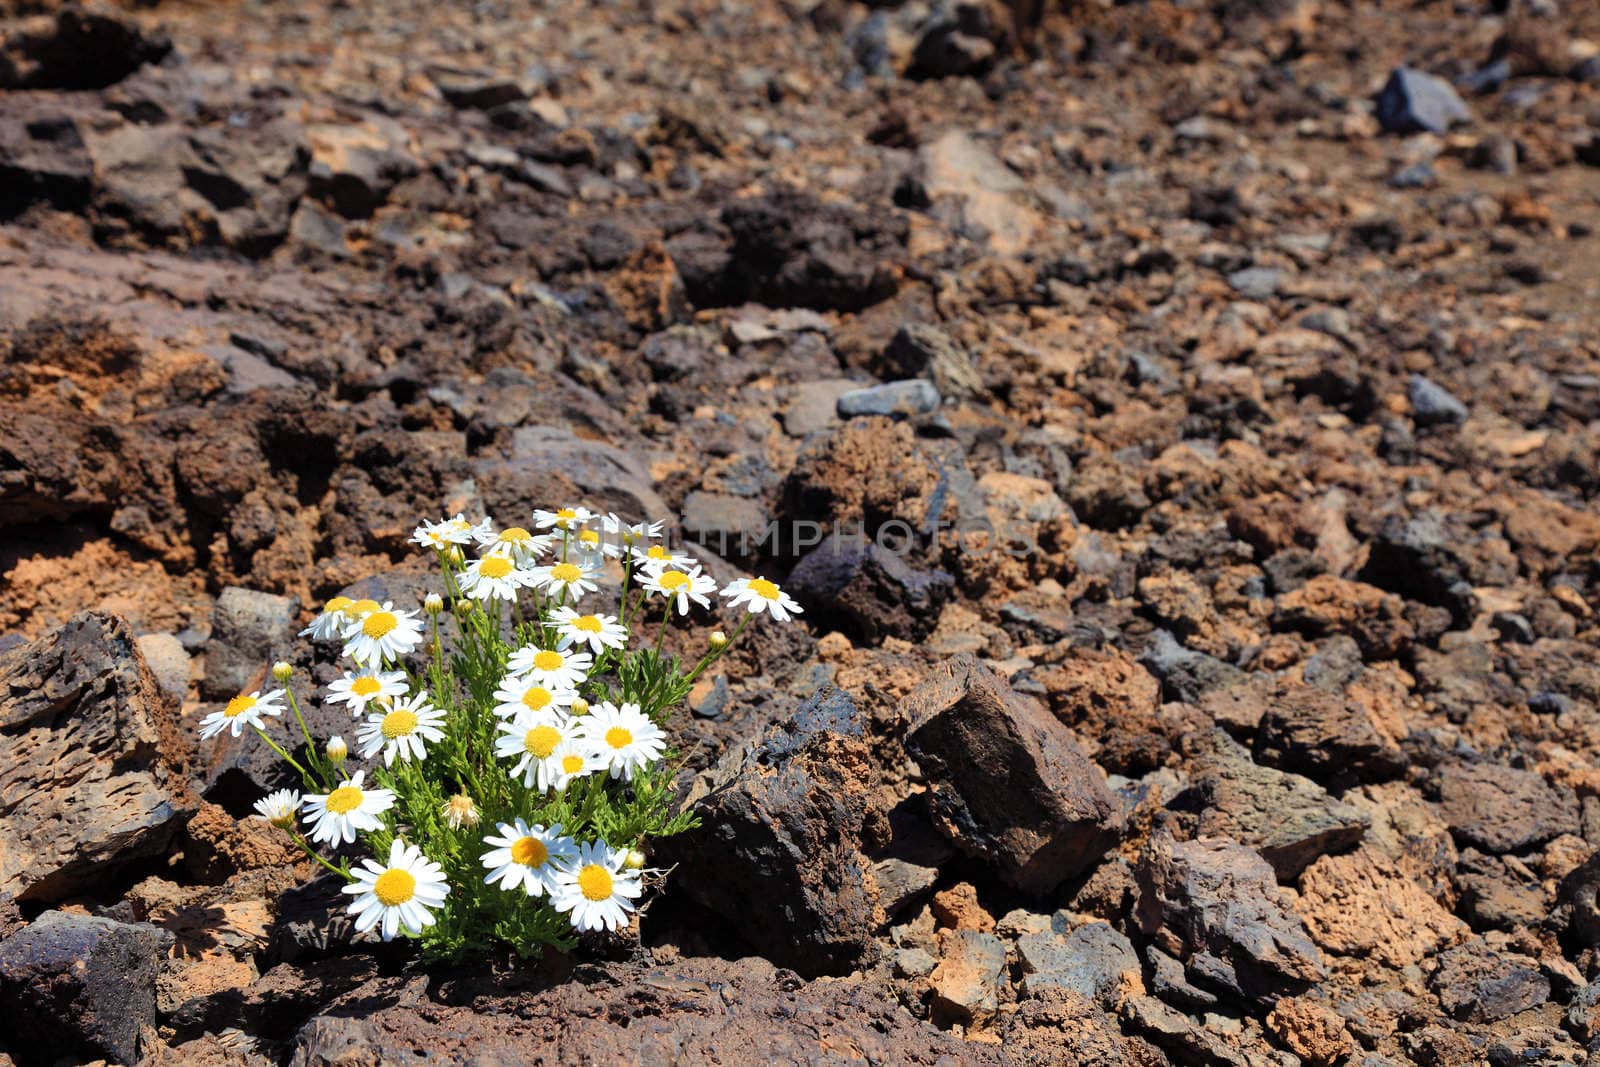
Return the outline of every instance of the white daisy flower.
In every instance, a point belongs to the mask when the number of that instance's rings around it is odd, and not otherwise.
[[[229,701],[223,710],[209,714],[200,723],[200,738],[205,741],[228,729],[233,737],[239,737],[244,727],[261,728],[263,716],[279,716],[283,710],[279,703],[285,693],[282,689],[269,691],[264,697],[259,690],[237,695]]]
[[[356,831],[372,831],[381,829],[384,825],[378,816],[390,809],[395,803],[395,792],[385,789],[362,789],[364,771],[357,771],[354,776],[327,795],[313,794],[303,798],[302,805],[313,823],[310,839],[314,842],[324,842],[335,846],[356,841]]]
[[[601,519],[602,530],[624,546],[633,546],[640,545],[660,537],[664,526],[663,521],[628,524],[614,513],[609,513]]]
[[[564,739],[543,762],[540,773],[548,773],[548,790],[563,791],[572,780],[605,769],[607,762],[594,751],[592,743],[576,736]]]
[[[386,767],[392,765],[396,758],[405,761],[424,758],[426,754],[424,742],[435,743],[444,739],[443,726],[446,712],[427,704],[427,694],[424,690],[395,705],[389,710],[372,714],[358,732],[357,741],[362,744],[362,758],[369,759],[382,750]]]
[[[612,615],[580,614],[572,608],[563,606],[553,611],[551,619],[560,635],[557,649],[564,649],[578,643],[587,643],[594,654],[599,655],[607,648],[619,649],[625,646],[628,638],[628,631]]]
[[[588,653],[568,649],[546,650],[530,644],[511,654],[508,660],[508,671],[514,675],[529,678],[551,690],[576,689],[587,677],[593,666],[593,657]]]
[[[472,598],[480,600],[493,599],[511,602],[517,599],[519,590],[533,583],[531,572],[519,569],[513,557],[506,555],[488,555],[468,563],[461,574],[460,583],[462,591]]]
[[[416,648],[423,639],[423,625],[416,610],[407,611],[394,609],[392,603],[387,601],[348,626],[344,634],[346,642],[343,653],[361,666],[375,669],[387,662],[396,661]]]
[[[454,518],[448,520],[448,525],[456,532],[464,535],[468,540],[478,541],[493,534],[493,522],[487,516],[474,524],[467,521],[459,512]],[[464,540],[456,543],[464,545],[468,542]]]
[[[579,731],[596,751],[600,761],[606,765],[612,778],[620,777],[631,782],[635,773],[661,757],[666,745],[666,734],[640,710],[639,704],[627,703],[619,706],[603,701],[592,706],[590,714],[579,720]]]
[[[275,826],[286,828],[293,827],[295,820],[295,813],[301,802],[301,796],[296,790],[282,789],[268,794],[257,801],[253,807],[260,817]]]
[[[503,680],[494,693],[494,698],[498,702],[494,710],[496,715],[505,718],[510,718],[525,711],[536,712],[551,710],[563,712],[570,707],[578,693],[569,688],[553,688],[531,679],[512,675]]]
[[[529,825],[522,817],[516,817],[514,824],[498,823],[499,836],[487,835],[483,843],[496,847],[481,856],[482,865],[490,871],[484,879],[485,884],[499,883],[499,888],[509,891],[520,887],[528,896],[538,897],[555,891],[557,872],[578,857],[577,842],[562,834],[563,826],[558,823],[547,828],[538,824]]]
[[[599,576],[598,569],[581,562],[563,562],[533,568],[530,573],[535,587],[552,596],[567,594],[575,601],[585,593],[596,590]]]
[[[548,535],[536,535],[521,527],[510,527],[496,534],[489,530],[488,535],[478,539],[479,546],[485,555],[509,557],[521,567],[531,566],[551,546],[552,538]]]
[[[404,671],[383,672],[379,671],[363,671],[359,673],[346,671],[342,678],[336,680],[329,685],[328,703],[345,703],[353,716],[358,718],[367,711],[369,704],[374,701],[388,702],[405,695],[407,691],[407,680]]]
[[[557,874],[555,887],[551,894],[551,904],[560,912],[569,913],[573,927],[581,931],[607,930],[616,932],[629,924],[629,915],[635,908],[633,901],[642,894],[641,872],[626,869],[627,850],[611,849],[603,840],[579,845],[577,858]]]
[[[596,565],[605,557],[618,558],[622,555],[622,546],[614,539],[593,528],[584,528],[577,531],[574,540],[580,559]]]
[[[339,636],[349,621],[345,612],[355,604],[349,597],[336,596],[325,603],[321,612],[313,620],[310,626],[299,632],[301,636],[309,636],[316,641],[328,640]]]
[[[686,554],[674,552],[664,545],[651,544],[646,546],[637,546],[632,549],[632,557],[646,572],[655,573],[668,569],[687,570],[695,565],[694,560]]]
[[[442,551],[452,545],[466,545],[472,538],[473,527],[458,513],[454,518],[433,522],[424,521],[414,531],[411,542],[424,547]]]
[[[383,941],[392,940],[402,929],[414,936],[435,922],[432,910],[441,907],[450,891],[441,867],[427,858],[417,847],[397,839],[392,842],[387,864],[381,865],[371,859],[363,860],[363,865],[352,871],[355,881],[343,887],[342,892],[356,896],[346,912],[355,917],[355,929],[362,933],[380,926]]]
[[[716,591],[716,581],[703,573],[697,565],[686,571],[663,569],[652,572],[648,568],[640,584],[642,588],[662,596],[670,602],[675,601],[678,614],[686,615],[691,600],[703,607],[710,608],[707,594]]]
[[[541,509],[535,511],[534,518],[536,527],[540,529],[556,529],[570,531],[582,526],[593,518],[594,514],[586,508],[579,506],[561,508],[553,511]]]
[[[550,765],[551,755],[570,737],[567,719],[558,712],[551,710],[540,712],[524,712],[509,721],[499,724],[500,736],[496,737],[495,750],[497,757],[517,760],[511,771],[512,777],[521,776],[525,788],[547,792],[559,773],[559,768]]]
[[[746,605],[750,614],[769,612],[777,622],[788,622],[791,616],[801,614],[803,609],[775,583],[763,577],[731,581],[720,593],[733,606]]]

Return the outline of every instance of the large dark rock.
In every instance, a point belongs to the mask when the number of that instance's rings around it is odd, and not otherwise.
[[[1519,852],[1563,834],[1577,834],[1580,828],[1578,799],[1568,787],[1551,784],[1536,773],[1487,762],[1448,765],[1439,769],[1434,785],[1442,818],[1461,842],[1491,853]]]
[[[57,11],[54,21],[38,29],[22,27],[0,39],[0,90],[37,89],[84,90],[103,89],[120,81],[145,64],[159,62],[172,51],[171,41],[160,35],[145,35],[137,26],[109,14],[68,5]]]
[[[140,1028],[155,1024],[155,979],[168,935],[151,925],[122,923],[104,918],[50,911],[0,944],[0,1004],[5,1004],[2,1031],[6,1046],[22,1065],[51,1064],[62,1058],[81,1060],[103,1058],[127,1065],[138,1061]]]
[[[941,570],[917,570],[897,555],[864,538],[829,537],[802,559],[789,576],[787,588],[807,610],[814,624],[842,631],[869,645],[878,645],[886,635],[919,642],[931,633],[954,584],[951,576]]]
[[[875,793],[876,775],[864,738],[863,716],[845,694],[829,687],[812,696],[790,719],[775,725],[749,747],[728,753],[709,774],[709,789],[692,801],[701,826],[662,841],[657,853],[663,863],[679,865],[673,887],[715,914],[764,957],[808,976],[850,973],[876,949],[875,933],[881,916],[877,888],[862,847],[865,837],[884,835],[884,814]]]
[[[0,894],[48,902],[97,885],[130,863],[162,853],[173,834],[199,806],[185,786],[182,770],[188,748],[178,732],[173,706],[145,665],[125,620],[101,612],[86,612],[39,640],[0,653],[0,813]]]
[[[1196,743],[1199,750],[1190,768],[1193,785],[1172,804],[1197,812],[1197,833],[1203,837],[1226,837],[1257,850],[1274,869],[1280,881],[1291,881],[1320,856],[1358,844],[1371,823],[1369,814],[1332,798],[1323,788],[1307,778],[1256,764],[1244,748],[1219,730]]]
[[[1224,838],[1178,842],[1164,829],[1153,835],[1140,858],[1137,876],[1139,896],[1135,914],[1141,931],[1159,947],[1182,959],[1190,982],[1258,1002],[1269,1002],[1277,996],[1302,992],[1326,978],[1326,968],[1300,917],[1277,889],[1275,870],[1255,851]]]
[[[1438,967],[1429,982],[1446,1012],[1458,1019],[1475,1022],[1492,1022],[1549,1002],[1551,983],[1541,972],[1539,961],[1524,955],[1495,949],[1479,939],[1444,951],[1438,958]]]
[[[1476,601],[1466,564],[1459,552],[1471,536],[1468,532],[1451,528],[1439,512],[1427,512],[1412,518],[1394,514],[1384,520],[1370,546],[1367,562],[1358,576],[1363,581],[1428,605],[1447,608],[1456,627],[1466,626],[1475,611]]]
[[[987,860],[1004,880],[1026,893],[1044,896],[1073,876],[1089,869],[1113,846],[1121,829],[1118,808],[1101,771],[1086,757],[1073,732],[1036,701],[1013,692],[1005,681],[967,654],[938,667],[911,698],[908,715],[912,725],[905,744],[930,784],[930,809],[935,824],[963,851]]]
[[[1406,760],[1396,739],[1381,731],[1365,707],[1340,695],[1300,683],[1279,681],[1265,695],[1267,706],[1261,718],[1255,740],[1255,753],[1264,763],[1319,779],[1369,779],[1393,774],[1403,768]]]
[[[756,302],[772,307],[802,307],[856,312],[894,293],[898,275],[893,265],[904,257],[908,230],[906,220],[894,211],[870,213],[844,204],[820,203],[806,193],[785,189],[760,197],[732,202],[722,210],[720,232],[706,228],[690,230],[671,238],[667,247],[678,267],[691,300],[700,307]]]
[[[1000,1055],[986,1046],[970,1044],[918,1020],[867,983],[800,983],[762,959],[692,958],[667,966],[608,964],[590,968],[586,980],[561,983],[544,991],[488,1001],[488,1008],[427,1003],[391,994],[375,1003],[371,983],[333,1003],[299,1030],[289,1062],[297,1067],[331,1067],[340,1063],[415,1063],[421,1048],[435,1064],[634,1063],[818,1063],[847,1059],[873,1063],[1000,1063]]]

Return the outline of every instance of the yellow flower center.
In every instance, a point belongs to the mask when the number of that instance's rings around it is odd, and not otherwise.
[[[350,614],[363,615],[378,611],[381,605],[376,601],[369,599],[365,599],[351,603],[347,610]]]
[[[362,626],[362,632],[368,637],[374,639],[380,639],[394,630],[398,624],[398,619],[393,613],[382,611],[376,611],[366,617]]]
[[[324,614],[332,614],[342,612],[351,607],[354,602],[349,598],[341,596],[336,596],[325,603],[323,610]]]
[[[251,696],[242,694],[230,699],[223,714],[228,718],[232,719],[250,710],[258,703],[257,699]]]
[[[539,725],[527,731],[524,740],[525,751],[541,760],[547,758],[562,739],[560,731],[554,727],[547,725]]]
[[[390,869],[377,878],[373,886],[373,893],[383,905],[393,907],[409,902],[415,894],[416,880],[414,876],[405,870],[397,869]]]
[[[620,749],[624,748],[633,742],[633,734],[626,728],[619,726],[613,726],[607,730],[604,739],[609,746],[615,749]]]
[[[511,527],[502,532],[500,536],[500,541],[511,544],[525,544],[532,541],[532,534],[526,529],[519,527]]]
[[[540,650],[533,658],[533,666],[540,671],[552,671],[560,669],[565,664],[565,658],[558,651]]]
[[[556,515],[563,525],[567,522],[577,518],[577,512],[573,509],[562,508],[556,511]]]
[[[578,886],[584,897],[591,901],[601,901],[611,898],[613,889],[613,879],[611,873],[602,866],[595,864],[590,864],[583,867],[578,876]]]
[[[669,594],[674,594],[690,582],[688,575],[677,571],[664,571],[657,580],[657,584]]]
[[[647,558],[653,560],[669,561],[671,558],[671,553],[663,546],[657,545],[653,545],[648,548],[646,554]]]
[[[763,599],[770,601],[776,601],[779,597],[779,589],[776,584],[766,579],[757,577],[748,582],[747,588]]]
[[[351,684],[350,691],[358,696],[370,698],[381,691],[381,684],[375,677],[367,676],[357,677]]]
[[[381,732],[384,737],[391,740],[408,735],[418,726],[418,718],[416,714],[406,709],[397,709],[386,715],[380,725]]]
[[[327,798],[324,805],[326,810],[335,814],[345,814],[356,809],[363,800],[363,791],[353,785],[345,785],[334,790]]]
[[[602,623],[598,616],[592,615],[586,615],[575,618],[572,622],[574,629],[597,634],[602,632]]]
[[[480,575],[492,579],[501,579],[511,574],[514,568],[510,561],[502,557],[489,557],[481,561],[479,569]]]
[[[538,867],[544,865],[548,859],[548,850],[543,842],[533,836],[525,836],[520,838],[512,844],[510,851],[513,862],[530,867]]]
[[[570,563],[561,563],[553,566],[550,573],[552,580],[565,583],[578,582],[582,577],[582,570],[577,566]]]
[[[584,768],[584,760],[582,756],[570,753],[562,757],[561,764],[562,773],[570,775],[579,773]]]
[[[550,705],[554,696],[545,688],[538,686],[530,686],[521,697],[521,702],[531,710],[538,711]]]
[[[584,530],[579,532],[578,537],[580,542],[587,545],[598,545],[600,542],[600,536],[598,531],[590,530]]]

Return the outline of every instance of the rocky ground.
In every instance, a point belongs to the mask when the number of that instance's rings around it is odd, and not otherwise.
[[[147,2],[85,8],[0,0],[0,1005],[0,1062],[689,1062],[1433,1064],[1583,1063],[1600,1035],[1600,562],[1600,7],[1577,0],[1237,0],[1033,3],[485,3]],[[330,887],[245,814],[276,772],[247,744],[194,745],[196,721],[283,656],[324,681],[332,670],[292,635],[322,600],[352,586],[411,599],[419,570],[404,543],[417,518],[462,510],[510,519],[555,500],[673,519],[715,573],[780,576],[806,606],[806,626],[763,635],[690,700],[684,797],[706,820],[656,858],[679,869],[631,941],[567,960],[424,969],[400,947],[351,942]],[[760,538],[770,522],[876,534],[904,549]]]

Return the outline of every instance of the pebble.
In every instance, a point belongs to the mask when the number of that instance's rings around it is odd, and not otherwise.
[[[1376,117],[1385,130],[1394,133],[1410,133],[1422,131],[1444,134],[1453,124],[1472,122],[1471,113],[1453,88],[1440,78],[1411,68],[1399,67],[1392,73],[1376,101]]]
[[[837,400],[837,411],[841,419],[867,415],[899,417],[931,413],[940,407],[941,397],[931,382],[923,379],[909,379],[845,393]]]

